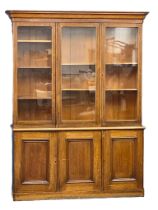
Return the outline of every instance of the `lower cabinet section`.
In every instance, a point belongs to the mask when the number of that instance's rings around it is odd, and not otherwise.
[[[88,197],[101,197],[124,196],[143,196],[143,130],[109,130],[105,131],[72,131],[32,132],[14,132],[14,190],[13,195],[15,200],[45,199],[49,198]]]

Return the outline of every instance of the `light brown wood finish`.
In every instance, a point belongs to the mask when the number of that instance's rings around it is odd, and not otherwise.
[[[27,126],[25,127],[21,127],[17,126],[19,127],[13,127],[13,131],[41,131],[39,130],[44,131],[83,131],[85,130],[90,131],[88,130],[94,131],[111,130],[115,129],[116,130],[143,130],[146,128],[143,126],[116,126],[118,127],[114,126],[102,127],[97,126],[99,127],[67,127],[69,128],[62,127],[58,128],[46,127],[43,126],[42,128],[40,127],[36,127],[28,128]]]
[[[55,133],[45,132],[33,132],[35,133],[29,132],[16,132],[14,135],[14,193],[23,192],[37,192],[48,191],[53,192],[51,191],[56,191],[57,169],[56,170],[57,164],[57,156],[56,152],[57,152],[56,146],[57,146],[56,140],[57,140]]]
[[[54,19],[78,19],[76,20],[83,19],[103,19],[104,21],[109,19],[112,20],[121,20],[121,21],[125,19],[126,20],[139,20],[143,21],[143,20],[148,13],[148,12],[117,12],[93,11],[24,11],[26,10],[20,11],[15,10],[11,11],[6,11],[6,12],[12,20],[19,19],[17,18],[23,19],[21,18],[25,19],[26,18],[27,20],[31,19],[49,19],[47,20]]]
[[[25,200],[59,198],[81,198],[104,197],[144,196],[143,182],[143,132],[144,128],[141,123],[141,99],[142,91],[141,87],[142,67],[142,24],[147,12],[95,12],[69,11],[65,12],[47,11],[6,11],[13,23],[14,73],[14,109],[13,113],[14,151],[14,177],[13,196],[14,200]]]
[[[105,131],[103,135],[103,174],[104,190],[107,191],[123,191],[138,190],[142,190],[143,186],[143,173],[142,175],[143,167],[143,135],[142,131],[133,131],[129,130],[125,131],[119,131],[113,130],[111,131]]]
[[[103,74],[103,82],[102,93],[103,101],[102,99],[103,107],[103,124],[108,125],[115,124],[113,125],[130,123],[131,124],[140,123],[141,115],[140,109],[141,105],[141,43],[141,25],[137,24],[113,23],[106,23],[102,25],[102,37],[105,37],[103,42],[104,44],[103,54],[105,55],[104,60],[102,64]],[[116,30],[116,32],[112,34],[107,38],[107,29]],[[112,54],[107,53],[108,47],[113,47]],[[124,34],[121,37],[117,30],[124,30]],[[126,40],[125,42],[120,42],[119,37]],[[107,41],[109,37],[109,44],[106,44],[106,39]],[[135,53],[132,54],[132,49],[135,49]],[[131,77],[131,69],[133,73]],[[123,52],[118,53],[119,50]],[[130,33],[133,31],[136,33]],[[118,35],[118,40],[116,39]],[[132,48],[128,47],[132,46]]]
[[[55,105],[56,101],[55,92],[55,25],[52,23],[43,24],[45,23],[35,23],[19,22],[14,24],[14,29],[13,34],[15,31],[14,40],[14,45],[15,43],[14,52],[15,59],[14,66],[14,108],[15,112],[14,123],[20,125],[18,124],[35,125],[40,124],[44,122],[47,124],[54,126],[56,120],[55,111]],[[44,53],[49,50],[52,52],[48,52],[49,56],[48,58]],[[48,27],[49,29],[49,35],[48,32]],[[48,43],[44,41],[49,41]],[[39,54],[42,53],[42,55]]]
[[[57,34],[57,65],[56,76],[57,82],[57,116],[58,126],[67,127],[72,125],[78,127],[85,125],[93,126],[99,124],[100,112],[99,113],[100,108],[99,91],[100,93],[99,82],[100,78],[99,77],[100,68],[99,57],[99,24],[90,23],[61,23],[57,25],[58,29]],[[80,69],[85,72],[85,67],[83,67],[87,65],[89,66],[94,65],[95,71],[95,85],[93,81],[93,86],[91,91],[91,87],[87,85],[88,87],[87,91],[83,90],[85,89],[83,78],[78,86],[77,85],[80,76],[76,77],[77,81],[73,82],[74,78],[69,78],[69,87],[67,88],[65,90],[65,86],[67,87],[67,82],[62,79],[62,65],[68,66],[73,71]],[[63,106],[62,99],[62,94],[65,93],[70,94],[69,89],[71,92],[73,98],[76,94],[76,104],[71,106],[74,101],[69,100],[69,103]],[[66,37],[62,36],[63,29],[67,28],[73,31],[66,31],[72,34],[66,34]],[[95,36],[90,35],[88,40],[88,36],[89,30],[95,30]],[[83,39],[83,44],[81,48],[80,46],[82,41]],[[93,46],[95,52],[90,52],[93,50]],[[65,95],[66,98],[70,95]],[[88,81],[86,78],[86,84]],[[63,87],[64,91],[61,91]],[[77,68],[73,67],[76,66]]]
[[[96,131],[82,131],[78,132],[61,132],[59,135],[59,178],[60,191],[65,192],[72,192],[76,191],[83,192],[91,192],[100,191],[101,185],[101,133]]]

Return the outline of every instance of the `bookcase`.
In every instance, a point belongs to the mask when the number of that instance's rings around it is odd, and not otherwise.
[[[144,196],[143,181],[143,128],[141,119],[142,79],[142,25],[147,12],[98,12],[22,11],[6,11],[12,21],[13,33],[14,75],[13,126],[13,151],[14,155],[13,166],[13,196],[14,200],[48,199],[55,198],[80,198],[105,197]]]

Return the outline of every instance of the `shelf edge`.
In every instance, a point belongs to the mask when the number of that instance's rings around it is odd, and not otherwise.
[[[81,127],[71,128],[73,127],[68,128],[70,127],[56,128],[52,128],[48,127],[48,128],[35,127],[33,128],[34,127],[27,128],[29,127],[25,128],[19,127],[17,128],[13,127],[13,131],[77,131],[81,130],[85,131],[92,130],[139,130],[143,129],[144,131],[145,127],[143,126],[126,126],[118,127],[114,126],[110,127],[110,126],[108,127],[87,127],[85,128]]]

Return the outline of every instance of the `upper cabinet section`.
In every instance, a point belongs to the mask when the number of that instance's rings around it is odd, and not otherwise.
[[[68,12],[34,11],[6,11],[13,23],[14,53],[14,126],[29,126],[62,127],[90,127],[118,125],[136,125],[141,124],[141,78],[142,72],[141,67],[142,23],[147,13],[143,12]]]

